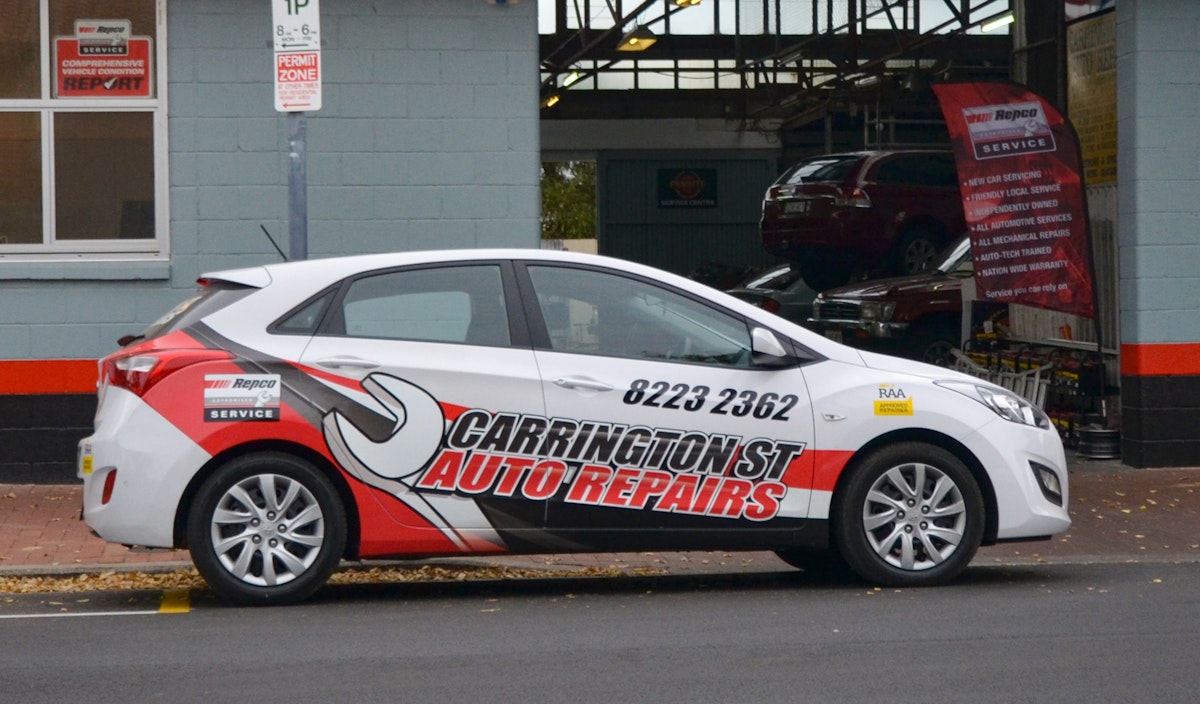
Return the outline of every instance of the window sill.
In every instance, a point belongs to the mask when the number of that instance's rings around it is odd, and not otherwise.
[[[45,260],[35,261],[15,259],[0,259],[0,280],[10,281],[15,280],[167,280],[170,276],[170,264],[168,259],[141,260],[135,259],[100,259],[90,258],[83,260]]]

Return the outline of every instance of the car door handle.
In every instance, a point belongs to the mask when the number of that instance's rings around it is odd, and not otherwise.
[[[343,368],[374,369],[380,366],[380,363],[351,356],[336,356],[319,360],[315,363],[323,367],[336,369]]]
[[[561,377],[554,380],[553,383],[560,387],[571,389],[581,389],[601,392],[613,390],[614,387],[605,383],[584,377]]]

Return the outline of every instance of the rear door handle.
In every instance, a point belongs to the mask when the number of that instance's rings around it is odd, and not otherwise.
[[[315,363],[323,367],[335,369],[343,368],[372,369],[378,368],[380,364],[376,362],[351,356],[336,356],[319,360]]]
[[[611,391],[614,387],[605,383],[590,378],[573,376],[571,377],[561,377],[554,380],[553,383],[562,388],[587,390],[600,392]]]

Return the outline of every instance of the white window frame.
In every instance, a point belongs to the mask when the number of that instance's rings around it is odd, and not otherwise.
[[[52,85],[55,79],[52,40],[49,35],[50,17],[49,0],[39,0],[40,99],[0,99],[0,113],[39,113],[41,135],[42,191],[42,244],[0,244],[0,262],[68,261],[97,261],[162,260],[169,259],[169,179],[167,99],[167,17],[166,0],[153,0],[155,12],[152,77],[154,88],[154,98],[54,98]],[[150,239],[55,240],[56,226],[53,117],[56,112],[125,112],[152,113],[152,125],[154,178],[155,237]]]

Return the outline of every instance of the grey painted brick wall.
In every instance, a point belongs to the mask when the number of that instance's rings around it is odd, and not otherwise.
[[[1200,43],[1200,3],[1171,0],[1140,0],[1116,3],[1118,41],[1118,214],[1121,332],[1124,343],[1200,342],[1200,141],[1195,137],[1200,123]]]
[[[538,247],[540,234],[537,37],[536,1],[503,8],[477,0],[326,0],[321,7],[323,109],[307,115],[308,228],[310,257],[423,248],[494,246]],[[188,294],[203,271],[277,261],[278,255],[259,229],[265,225],[285,252],[288,209],[287,117],[274,111],[270,3],[239,0],[189,0],[167,3],[170,248],[170,266],[117,263],[63,267],[47,261],[0,272],[0,359],[85,359],[102,357],[116,348],[115,338],[147,325]]]

